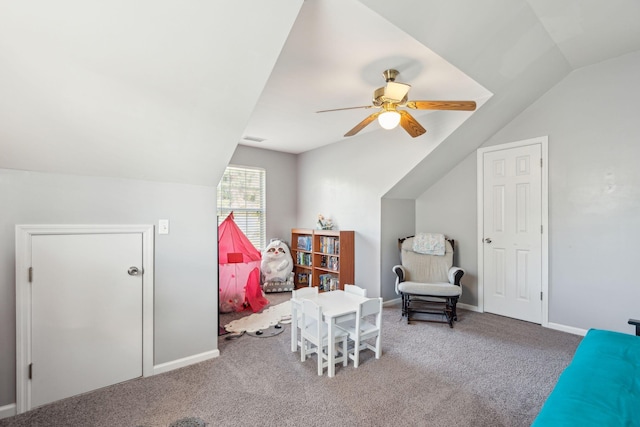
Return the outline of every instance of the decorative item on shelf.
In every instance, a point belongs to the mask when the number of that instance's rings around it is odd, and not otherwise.
[[[317,225],[317,229],[322,230],[332,230],[333,228],[333,224],[331,219],[330,218],[326,218],[321,214],[319,214],[318,217]]]

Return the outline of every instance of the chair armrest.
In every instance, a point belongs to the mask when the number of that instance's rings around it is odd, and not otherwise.
[[[461,286],[460,281],[462,277],[464,274],[464,270],[458,267],[451,267],[449,270],[448,274],[449,282],[454,285]]]
[[[631,325],[635,325],[636,329],[635,334],[636,336],[640,336],[640,320],[633,319],[629,319],[628,323]]]
[[[405,278],[406,274],[404,268],[402,265],[396,265],[392,267],[392,271],[397,275],[397,279],[401,282],[405,281]]]
[[[401,265],[396,265],[392,267],[392,271],[396,274],[395,287],[396,294],[399,294],[398,287],[399,283],[403,282],[405,281],[406,273],[403,266]]]

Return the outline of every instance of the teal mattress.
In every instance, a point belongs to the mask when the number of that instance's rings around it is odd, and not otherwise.
[[[580,343],[571,362],[561,375],[554,389],[546,401],[532,425],[533,427],[552,426],[596,426],[600,427],[615,426],[640,426],[640,337],[617,332],[591,329]]]

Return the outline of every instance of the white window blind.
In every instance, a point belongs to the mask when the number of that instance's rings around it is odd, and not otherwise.
[[[232,212],[236,223],[258,250],[262,250],[266,244],[265,174],[265,169],[237,166],[228,166],[225,171],[217,189],[218,225]]]

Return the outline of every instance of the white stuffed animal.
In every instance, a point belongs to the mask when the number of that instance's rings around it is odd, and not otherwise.
[[[279,240],[272,240],[262,253],[261,269],[263,277],[263,282],[285,282],[290,275],[293,269],[293,261],[288,246],[283,242]]]

